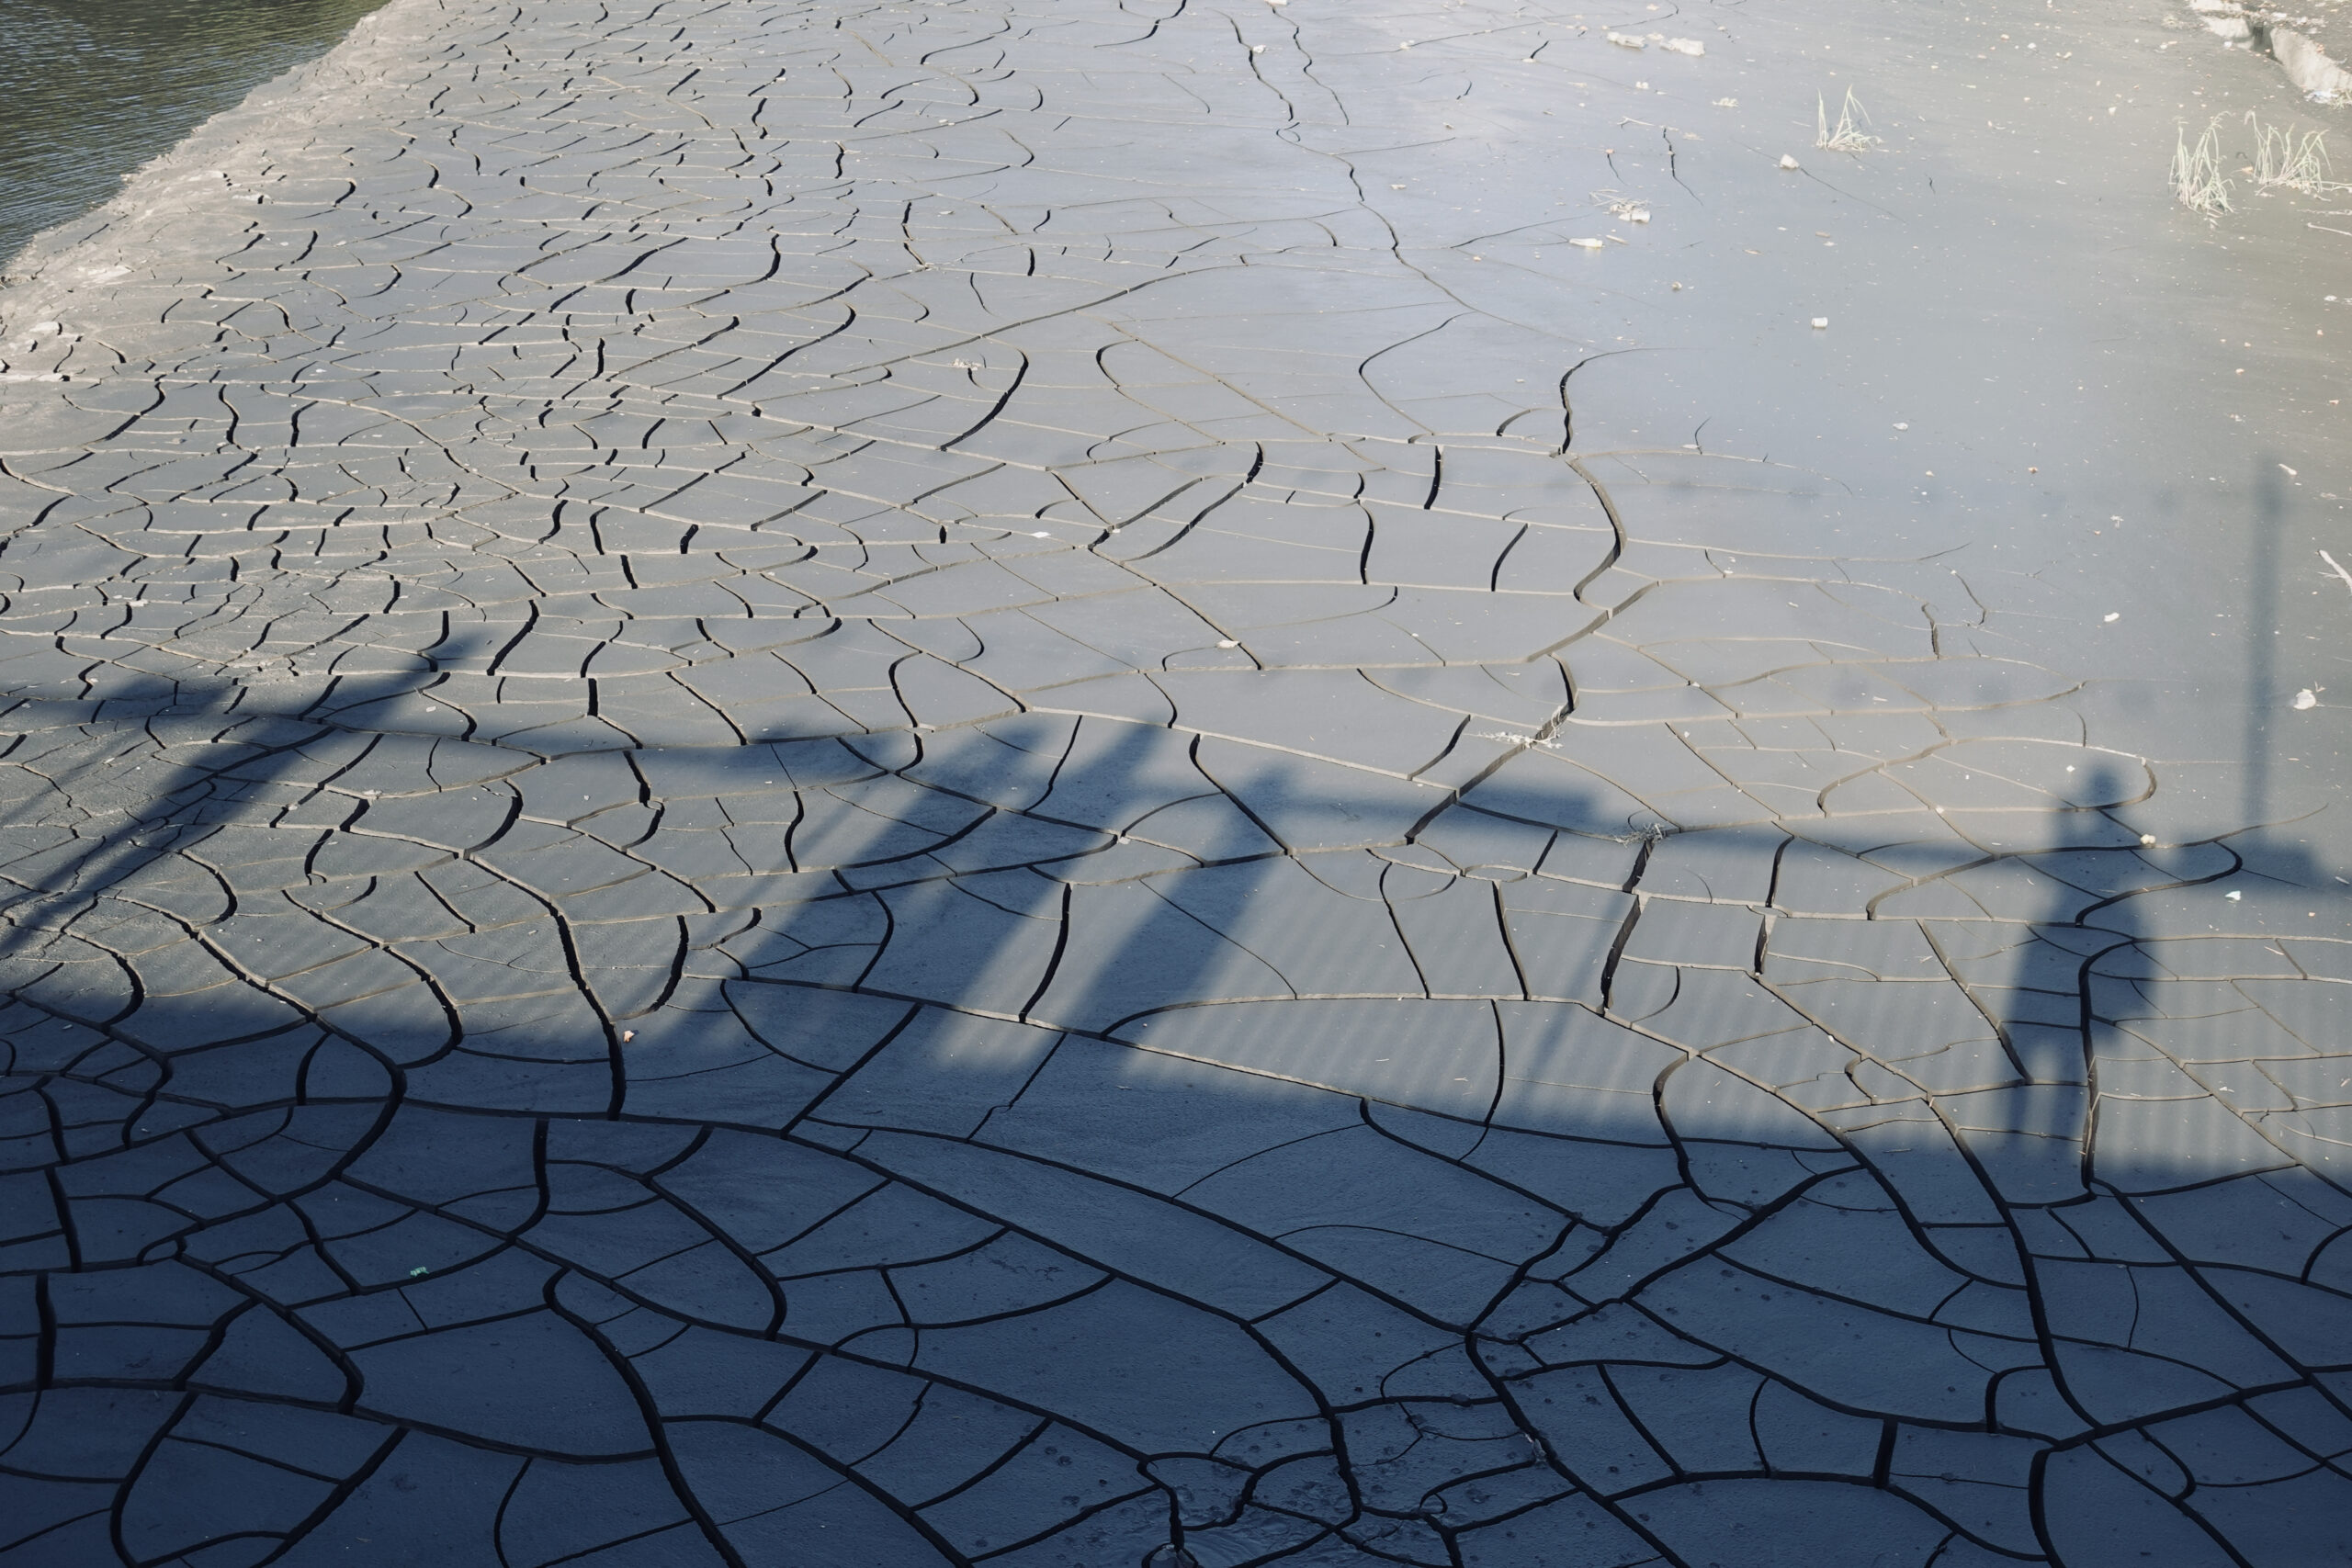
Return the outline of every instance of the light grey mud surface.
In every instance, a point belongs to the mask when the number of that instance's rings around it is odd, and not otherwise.
[[[2301,1568],[2352,1553],[2352,950],[2342,807],[2352,554],[2327,294],[2352,295],[2326,204],[2260,197],[2209,231],[2162,189],[2176,119],[2295,106],[2265,62],[2178,52],[2123,6],[1709,8],[992,0],[885,6],[395,0],[333,56],[205,129],[4,296],[6,1087],[0,1427],[2,1564],[1314,1565]],[[1888,143],[1856,158],[1812,149],[1813,96],[1857,86]]]

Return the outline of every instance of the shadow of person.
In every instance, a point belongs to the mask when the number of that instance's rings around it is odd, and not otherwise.
[[[2049,879],[2049,900],[2020,935],[2005,1006],[1995,1021],[2018,1081],[2002,1096],[2009,1107],[2001,1127],[1980,1131],[1975,1142],[2001,1145],[1998,1156],[1985,1160],[1986,1171],[2011,1201],[2049,1202],[2081,1194],[2089,1177],[2094,1067],[2103,1027],[2098,977],[2134,949],[2142,938],[2134,896],[2168,876],[2143,856],[2142,836],[2122,819],[2125,809],[2151,791],[2144,782],[2136,790],[2112,762],[2093,765],[2072,800],[2057,808],[2051,845],[2029,863]]]

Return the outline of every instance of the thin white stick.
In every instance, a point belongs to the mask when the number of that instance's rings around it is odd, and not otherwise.
[[[2339,578],[2343,580],[2348,591],[2352,591],[2352,571],[2348,571],[2324,548],[2319,551],[2322,558]]]

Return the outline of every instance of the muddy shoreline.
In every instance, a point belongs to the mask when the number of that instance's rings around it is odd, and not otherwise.
[[[60,1562],[1000,1565],[1889,1568],[2310,1562],[2352,1552],[2352,1415],[2335,1325],[2352,1320],[2352,1052],[2340,998],[2352,968],[2352,446],[2336,351],[2352,271],[2327,194],[2267,188],[2207,221],[2165,186],[2180,126],[2304,123],[2285,78],[2237,51],[2184,51],[2121,5],[1719,13],[1366,0],[969,0],[911,6],[394,0],[329,56],[258,93],[24,255],[0,299],[0,980],[12,1231],[0,1267],[1,1387],[28,1553]]]

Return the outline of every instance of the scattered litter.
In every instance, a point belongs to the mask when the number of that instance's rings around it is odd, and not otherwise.
[[[1898,431],[1906,431],[1909,427],[1907,423],[1898,422],[1894,424],[1893,428]]]
[[[1647,224],[1651,220],[1651,213],[1646,209],[1629,212],[1623,215],[1627,222]]]
[[[1670,39],[1664,43],[1663,48],[1667,51],[1693,57],[1703,56],[1705,50],[1702,41],[1688,39]]]
[[[1051,536],[1049,531],[1034,531],[1031,535],[1032,537],[1042,538],[1046,538]]]
[[[1815,317],[1811,319],[1811,326],[1817,330],[1826,329],[1829,324],[1829,319],[1826,317]]]
[[[2298,711],[2307,710],[2317,705],[2318,699],[2314,692],[2308,687],[2298,691],[2291,702],[2292,708]]]
[[[1684,287],[1679,281],[1669,284],[1672,291],[1681,291]]]
[[[1723,97],[1713,101],[1712,107],[1729,108],[1735,108],[1738,107],[1738,100],[1735,97]]]
[[[2222,895],[2227,901],[2240,901],[2243,894],[2238,890],[2232,890]]]
[[[1238,639],[1219,639],[1216,646],[1221,649],[1234,649],[1238,647]]]
[[[2140,842],[2143,847],[2154,847],[2157,841],[2154,835],[2151,833],[2143,833],[2140,837]]]
[[[2318,552],[2336,576],[2342,579],[2348,590],[2352,590],[2352,571],[2348,571],[2341,565],[2324,548]]]
[[[1792,171],[1799,169],[1800,165],[1797,160],[1792,155],[1784,153],[1780,159],[1779,165],[1781,169]]]
[[[1638,81],[1634,84],[1635,89],[1641,91],[1650,91],[1650,84],[1645,81]]]
[[[1637,36],[1623,34],[1611,30],[1605,33],[1606,40],[1612,44],[1634,50],[1641,50],[1646,47],[1645,40]]]
[[[2281,471],[2291,477],[2296,477],[2298,470],[2281,462],[2278,466]]]
[[[2120,612],[2111,612],[2103,616],[2103,623],[2113,623],[2120,619]]]
[[[1572,246],[1591,250],[1599,250],[1604,248],[1604,242],[1597,238],[1573,238],[1568,242]]]
[[[408,1277],[412,1279],[423,1278],[429,1274],[429,1268],[425,1266],[418,1266],[409,1270]]]
[[[621,1036],[622,1043],[633,1042],[636,1037],[636,1032],[632,1030],[623,1030]]]

